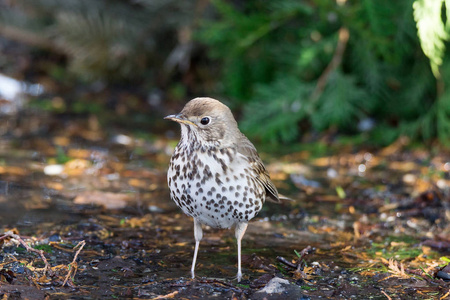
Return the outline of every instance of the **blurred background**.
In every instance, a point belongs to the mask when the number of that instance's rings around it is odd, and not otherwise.
[[[13,230],[37,249],[43,249],[55,276],[47,276],[35,255],[0,235],[0,296],[9,288],[11,298],[47,299],[52,294],[68,298],[168,298],[201,299],[215,295],[225,299],[251,298],[276,274],[288,279],[304,294],[317,298],[362,299],[447,299],[450,262],[450,57],[446,48],[450,39],[450,0],[183,0],[0,0],[0,231]],[[242,130],[256,146],[279,192],[295,200],[278,205],[266,204],[244,237],[243,266],[251,281],[240,284],[221,284],[216,278],[230,278],[236,274],[233,232],[226,230],[208,230],[199,255],[199,275],[215,279],[193,284],[188,278],[193,248],[192,222],[170,199],[166,178],[168,162],[180,135],[179,125],[162,118],[180,111],[189,99],[206,95],[220,100],[231,108]],[[87,241],[76,265],[75,247],[80,241]],[[63,287],[69,277],[70,289]]]
[[[180,110],[189,99],[205,95],[218,98],[230,106],[239,120],[242,131],[253,140],[272,145],[282,142],[288,144],[321,140],[379,146],[387,146],[403,135],[416,143],[449,145],[450,129],[449,55],[445,48],[449,41],[448,1],[404,0],[393,1],[388,0],[338,1],[318,0],[243,1],[201,0],[184,1],[164,0],[0,0],[0,111],[6,119],[14,113],[14,120],[1,126],[2,133],[23,134],[61,129],[70,130],[63,122],[70,118],[86,120],[90,133],[82,138],[95,139],[94,129],[119,127],[150,136],[162,133],[166,125],[160,117]]]

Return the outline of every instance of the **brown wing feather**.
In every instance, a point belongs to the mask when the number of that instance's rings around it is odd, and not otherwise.
[[[237,145],[237,151],[241,154],[248,158],[249,161],[252,166],[257,174],[256,180],[264,186],[266,190],[266,199],[272,202],[280,203],[279,195],[277,190],[275,186],[270,179],[269,174],[265,168],[258,154],[256,149],[250,141],[246,137],[242,135],[239,145]]]

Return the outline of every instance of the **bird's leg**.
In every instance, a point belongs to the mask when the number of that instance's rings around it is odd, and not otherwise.
[[[201,223],[199,223],[194,217],[194,232],[195,242],[195,247],[192,265],[191,270],[191,275],[194,280],[195,276],[195,271],[194,273],[195,268],[198,251],[200,242],[203,236],[202,227]]]
[[[248,225],[248,223],[244,222],[240,223],[237,223],[235,227],[235,235],[237,240],[238,256],[238,266],[237,281],[240,282],[242,278],[241,263],[241,241],[244,235]]]

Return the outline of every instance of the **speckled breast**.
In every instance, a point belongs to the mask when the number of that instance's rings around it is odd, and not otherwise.
[[[201,223],[216,228],[228,228],[239,222],[247,222],[258,214],[265,200],[265,189],[255,178],[256,174],[252,169],[247,159],[232,148],[216,150],[204,147],[193,150],[180,143],[176,148],[171,160],[168,172],[168,184],[170,189],[171,197],[186,214],[196,219]]]

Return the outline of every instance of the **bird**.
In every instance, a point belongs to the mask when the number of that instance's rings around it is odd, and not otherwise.
[[[181,127],[181,137],[171,157],[167,174],[168,184],[171,198],[184,213],[193,218],[195,245],[190,277],[195,278],[195,268],[200,242],[203,236],[203,224],[215,228],[229,228],[234,227],[237,244],[238,271],[236,278],[239,283],[242,279],[241,258],[241,242],[248,226],[248,222],[258,214],[266,200],[279,203],[280,196],[254,146],[244,134],[239,130],[238,125],[230,109],[218,100],[207,97],[198,97],[187,102],[181,112],[164,118],[179,123]]]

